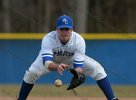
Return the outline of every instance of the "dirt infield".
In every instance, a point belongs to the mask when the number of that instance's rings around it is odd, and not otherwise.
[[[105,98],[99,97],[30,97],[26,100],[107,100]],[[16,100],[16,97],[8,97],[2,96],[1,95],[0,100]],[[136,100],[136,98],[118,98],[121,100]]]

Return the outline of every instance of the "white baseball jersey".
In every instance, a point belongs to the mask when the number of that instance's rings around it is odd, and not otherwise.
[[[70,40],[64,45],[60,42],[57,31],[53,31],[44,36],[43,38],[41,46],[41,49],[37,58],[32,64],[29,69],[26,73],[24,77],[25,82],[33,84],[31,83],[33,83],[41,76],[44,74],[48,74],[46,73],[50,72],[49,69],[44,66],[44,62],[48,60],[53,61],[56,63],[61,64],[59,63],[64,63],[75,68],[78,67],[82,67],[83,69],[83,73],[90,76],[96,80],[99,80],[104,78],[105,76],[106,78],[106,74],[103,68],[98,62],[91,58],[85,55],[85,49],[86,47],[84,39],[77,33],[73,31]]]
[[[72,32],[72,35],[69,41],[64,45],[61,43],[58,35],[57,31],[53,31],[49,33],[43,38],[41,49],[42,57],[44,61],[49,60],[53,60],[55,62],[60,64],[61,63],[62,63],[68,59],[72,56],[74,55],[74,59],[73,57],[74,62],[73,63],[75,67],[77,66],[81,66],[83,65],[84,57],[78,54],[78,52],[80,52],[84,54],[85,52],[85,42],[83,38],[77,33],[76,32]]]
[[[58,35],[57,31],[53,31],[49,33],[43,38],[43,39],[41,47],[41,52],[43,60],[44,63],[47,60],[52,60],[57,63],[62,63],[68,59],[72,56],[74,56],[73,61],[74,61],[73,63],[75,67],[78,66],[83,66],[84,57],[77,53],[80,52],[84,54],[85,52],[85,42],[83,38],[77,33],[76,32],[72,32],[72,35],[69,41],[64,45],[61,43],[59,38]]]
[[[75,68],[78,67],[83,67],[84,59],[84,57],[77,52],[79,52],[83,54],[85,54],[85,42],[83,38],[77,33],[76,32],[72,32],[72,35],[69,41],[64,45],[60,42],[57,31],[53,31],[44,36],[41,44],[41,49],[37,58],[33,63],[30,68],[30,69],[34,70],[32,69],[37,69],[39,70],[40,68],[44,68],[44,62],[48,60],[54,61],[54,62],[59,64],[61,63],[66,63],[64,62],[68,59],[68,63],[67,61],[66,64],[70,64],[69,65],[73,63],[73,64]]]

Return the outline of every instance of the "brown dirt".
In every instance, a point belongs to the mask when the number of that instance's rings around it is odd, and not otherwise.
[[[28,100],[107,100],[105,98],[99,97],[29,97]],[[1,95],[0,100],[16,100],[16,97],[8,97],[2,96]],[[118,98],[121,100],[136,100],[136,98]]]

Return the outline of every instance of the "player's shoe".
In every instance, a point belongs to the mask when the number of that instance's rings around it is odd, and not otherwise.
[[[111,100],[120,100],[118,98],[114,98]]]

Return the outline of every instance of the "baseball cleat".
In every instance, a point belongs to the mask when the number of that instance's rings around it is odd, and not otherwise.
[[[120,100],[118,98],[114,98],[111,100]]]

